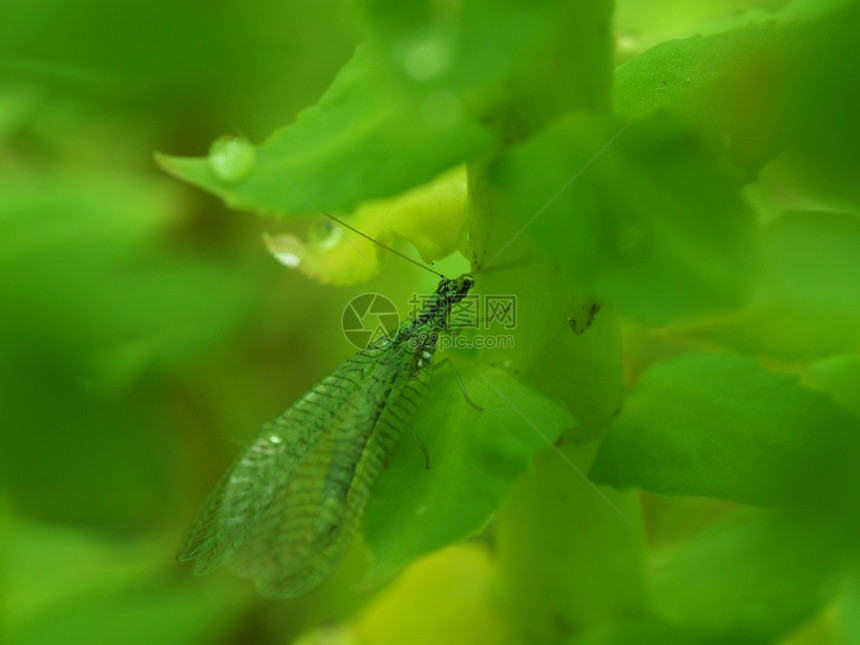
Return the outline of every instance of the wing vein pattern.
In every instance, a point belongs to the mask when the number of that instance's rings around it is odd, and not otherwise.
[[[432,374],[431,360],[437,345],[438,331],[443,328],[453,302],[459,301],[473,284],[464,277],[440,283],[435,302],[426,305],[416,320],[409,321],[341,364],[279,417],[263,426],[261,434],[234,462],[207,497],[184,537],[177,557],[181,560],[196,560],[195,573],[206,573],[222,564],[238,574],[253,579],[263,594],[274,598],[295,597],[313,589],[329,575],[352,540],[367,500],[407,424],[411,423],[428,388]]]

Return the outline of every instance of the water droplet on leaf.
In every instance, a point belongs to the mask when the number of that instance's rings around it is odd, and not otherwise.
[[[256,161],[256,152],[253,146],[245,140],[231,135],[225,135],[215,140],[211,145],[208,159],[211,170],[220,181],[227,183],[234,183],[242,179],[250,173]]]
[[[337,233],[336,228],[333,222],[327,219],[320,218],[311,225],[308,230],[308,242],[318,244],[325,248],[330,248],[336,245],[343,237]]]
[[[306,246],[297,238],[288,234],[284,234],[272,236],[264,233],[263,238],[265,244],[268,250],[279,262],[288,267],[295,268],[300,265],[306,252]]]
[[[417,40],[408,47],[403,58],[403,63],[405,70],[415,81],[427,81],[440,76],[447,72],[453,63],[453,56],[450,45],[446,40],[435,36]]]

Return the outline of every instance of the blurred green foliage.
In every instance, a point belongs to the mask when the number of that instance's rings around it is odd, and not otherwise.
[[[857,564],[860,398],[860,194],[857,190],[860,2],[844,0],[571,3],[504,0],[398,3],[388,0],[178,4],[42,0],[0,6],[0,640],[15,643],[91,642],[628,643],[853,643],[860,639]],[[220,204],[300,219],[317,207],[342,213],[426,184],[458,164],[467,165],[470,220],[460,246],[473,264],[494,269],[479,277],[478,292],[517,295],[515,347],[474,351],[463,371],[470,394],[487,408],[477,424],[464,411],[455,380],[440,374],[413,428],[435,456],[429,472],[411,445],[397,452],[368,510],[363,534],[331,581],[304,599],[277,603],[261,599],[248,583],[218,574],[198,580],[172,559],[184,525],[239,446],[352,350],[338,328],[344,305],[357,293],[377,290],[405,307],[410,293],[433,283],[400,265],[371,284],[335,289],[286,271],[264,253],[260,232],[292,223],[238,216]],[[397,214],[419,224],[390,226],[408,241],[450,247],[452,213],[433,222],[408,203]]]

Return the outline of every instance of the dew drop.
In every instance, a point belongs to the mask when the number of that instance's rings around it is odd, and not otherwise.
[[[268,251],[281,263],[286,266],[293,268],[299,267],[306,252],[305,245],[297,238],[288,234],[283,234],[271,236],[267,234],[263,234],[263,239]]]
[[[308,242],[319,245],[323,248],[332,248],[338,244],[342,237],[337,231],[333,222],[327,219],[320,218],[313,223],[309,228],[308,233]]]
[[[225,135],[215,140],[210,147],[208,159],[211,170],[220,181],[226,183],[234,183],[242,179],[250,173],[256,161],[256,152],[253,146],[245,140],[231,135]]]
[[[453,56],[449,42],[437,37],[428,37],[414,42],[406,49],[403,60],[403,65],[407,74],[417,81],[427,81],[440,76],[447,72],[453,63]]]

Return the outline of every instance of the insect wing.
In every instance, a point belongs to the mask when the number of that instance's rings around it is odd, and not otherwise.
[[[369,377],[365,371],[361,388],[355,391],[295,467],[287,485],[279,489],[271,505],[266,509],[246,543],[228,561],[228,567],[236,573],[254,579],[263,595],[275,598],[294,597],[311,590],[328,577],[351,542],[368,499],[384,466],[397,443],[403,428],[392,416],[391,392],[409,380],[409,368],[396,350],[390,349],[379,354],[362,351],[342,367],[360,375],[362,363],[373,368]]]
[[[404,429],[410,424],[430,382],[437,333],[444,325],[452,303],[460,300],[473,284],[470,275],[453,281],[444,280],[437,290],[439,297],[413,322],[407,323],[343,363],[277,419],[267,424],[255,442],[237,459],[208,496],[185,535],[178,556],[180,560],[196,559],[195,573],[205,573],[224,563],[237,574],[252,578],[264,595],[275,598],[295,597],[312,589],[329,576],[351,541],[367,500]]]
[[[243,543],[279,491],[289,482],[294,472],[305,456],[334,423],[337,417],[349,417],[352,401],[366,387],[374,372],[371,356],[359,362],[360,352],[323,379],[277,419],[264,425],[263,430],[251,446],[235,460],[210,493],[184,536],[178,554],[180,560],[197,559],[195,570],[199,574],[212,570]]]
[[[308,591],[328,576],[349,544],[365,504],[383,466],[396,442],[398,429],[389,422],[382,424],[383,432],[373,432],[386,406],[386,398],[403,370],[402,359],[387,339],[383,339],[346,361],[273,422],[266,424],[260,436],[236,461],[213,489],[186,534],[177,557],[182,560],[196,559],[195,573],[206,573],[224,562],[235,572],[255,580],[263,593],[271,597],[292,597]]]

